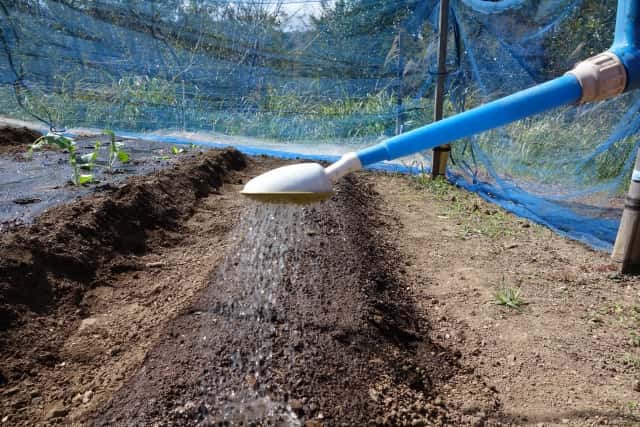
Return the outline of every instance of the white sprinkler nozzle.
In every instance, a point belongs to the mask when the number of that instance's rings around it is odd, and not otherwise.
[[[326,168],[317,163],[305,163],[286,166],[272,170],[250,180],[243,189],[242,194],[249,197],[263,202],[308,204],[329,198],[333,191],[333,184],[346,174],[363,168],[357,154],[352,152],[344,155],[336,162]]]

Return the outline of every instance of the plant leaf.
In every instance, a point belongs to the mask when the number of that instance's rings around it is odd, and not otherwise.
[[[95,156],[96,154],[95,152],[91,152],[91,153],[84,154],[80,156],[81,162],[81,163],[85,164],[92,163],[93,160],[95,160]]]
[[[130,159],[130,157],[128,153],[124,151],[120,150],[117,153],[118,160],[122,163],[128,163]]]
[[[70,138],[61,135],[55,134],[49,134],[41,138],[43,145],[48,144],[55,145],[63,149],[71,149],[75,147],[75,142]]]
[[[82,185],[83,184],[87,184],[93,182],[93,175],[91,174],[80,174],[78,178],[78,184]]]

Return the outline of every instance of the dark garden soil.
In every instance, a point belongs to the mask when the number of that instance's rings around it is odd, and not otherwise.
[[[27,150],[27,145],[32,143],[42,135],[42,134],[35,130],[24,127],[19,127],[4,125],[0,125],[0,155],[23,153]]]
[[[505,213],[471,195],[438,183],[418,186],[406,177],[361,172],[344,180],[330,201],[307,207],[259,206],[237,194],[245,180],[285,162],[268,158],[247,159],[235,150],[187,154],[178,165],[143,177],[130,178],[90,196],[47,210],[30,225],[16,226],[0,237],[0,425],[299,425],[312,426],[409,425],[493,426],[504,425],[638,425],[640,355],[635,333],[640,327],[640,280],[618,276],[607,257]],[[500,287],[517,286],[526,305],[516,310],[496,305],[494,294]]]

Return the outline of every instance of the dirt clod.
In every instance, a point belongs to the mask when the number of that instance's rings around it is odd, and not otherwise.
[[[57,401],[50,405],[46,413],[45,418],[49,420],[66,416],[69,412],[69,410],[62,401]]]

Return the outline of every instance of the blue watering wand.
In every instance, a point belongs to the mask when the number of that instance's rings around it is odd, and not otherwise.
[[[306,163],[287,166],[270,171],[251,180],[245,185],[242,194],[259,201],[285,203],[309,203],[325,199],[331,196],[334,184],[344,175],[380,161],[391,160],[432,148],[504,125],[560,106],[593,102],[611,98],[640,87],[640,0],[619,0],[614,43],[609,50],[579,63],[563,76],[450,117],[393,137],[380,143],[356,152],[347,153],[340,159],[326,168],[316,163]]]

